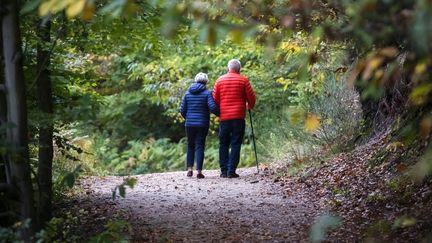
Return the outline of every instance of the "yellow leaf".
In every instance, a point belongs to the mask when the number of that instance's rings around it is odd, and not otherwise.
[[[379,54],[385,57],[391,58],[395,58],[399,53],[398,49],[393,47],[386,47],[388,48],[381,49],[379,52]]]
[[[286,84],[285,80],[281,77],[277,79],[276,78],[276,82],[283,85],[284,84]]]
[[[413,104],[417,105],[421,105],[425,103],[430,93],[431,91],[432,93],[432,83],[426,83],[414,88],[411,92],[410,96],[410,100]]]
[[[425,139],[429,137],[432,130],[432,117],[431,115],[427,115],[429,116],[424,117],[421,121],[419,125],[419,132],[422,138]]]
[[[280,45],[280,48],[285,51],[289,52],[296,53],[301,51],[301,47],[299,46],[295,43],[286,42],[282,42]]]
[[[70,5],[76,3],[76,0],[50,0],[54,2],[53,7],[52,5],[51,11],[52,13],[56,13],[64,10]]]
[[[86,4],[83,11],[82,10],[81,16],[80,16],[82,20],[86,21],[90,21],[92,19],[95,12],[95,8],[94,4]]]
[[[305,131],[308,132],[313,132],[319,128],[320,124],[319,118],[314,114],[309,114],[305,121],[304,128]]]
[[[382,57],[381,57],[376,56],[368,60],[364,72],[363,70],[362,79],[364,80],[368,80],[372,75],[372,74],[374,71],[376,69],[381,65],[384,60]]]
[[[68,18],[72,18],[76,16],[81,13],[84,8],[86,1],[87,0],[77,0],[69,5],[66,10],[66,14]]]
[[[415,68],[414,74],[416,75],[420,75],[424,73],[426,70],[427,66],[425,62],[421,62],[423,63],[418,63]]]
[[[397,152],[397,151],[402,149],[406,146],[401,142],[398,141],[394,142],[393,142],[387,145],[386,150],[392,152]]]
[[[55,2],[51,0],[52,1],[44,1],[39,7],[38,11],[40,16],[44,16],[50,13],[52,7]]]

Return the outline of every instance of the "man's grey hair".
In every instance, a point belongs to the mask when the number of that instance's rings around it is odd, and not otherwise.
[[[228,63],[228,69],[231,70],[238,72],[239,72],[241,68],[241,64],[239,60],[237,59],[231,59]]]
[[[200,83],[204,83],[204,84],[208,83],[208,75],[205,73],[199,72],[201,73],[199,73],[196,75],[194,80],[196,81],[194,82]]]

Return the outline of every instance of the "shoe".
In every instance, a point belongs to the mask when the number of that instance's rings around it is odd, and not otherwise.
[[[200,173],[201,174],[197,174],[197,178],[200,179],[202,179],[206,177],[204,175]]]
[[[227,178],[227,174],[225,173],[221,173],[220,176],[222,178]]]
[[[187,177],[192,177],[193,175],[193,171],[188,171],[187,173]]]
[[[239,174],[233,173],[232,174],[228,174],[227,177],[230,178],[238,178],[239,176]]]

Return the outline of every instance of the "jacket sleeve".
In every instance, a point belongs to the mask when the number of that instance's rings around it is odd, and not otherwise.
[[[247,102],[247,109],[253,109],[255,105],[256,101],[256,96],[252,87],[249,81],[247,80],[246,79],[245,87]]]
[[[218,107],[219,105],[220,107],[220,92],[218,86],[218,82],[216,81],[212,94],[214,101]]]
[[[207,97],[207,101],[209,109],[212,113],[218,116],[219,116],[219,112],[220,113],[218,105],[216,104],[211,93],[209,93]]]
[[[185,94],[182,99],[180,106],[180,109],[179,110],[182,116],[182,117],[186,119],[187,109],[187,107],[186,94]]]

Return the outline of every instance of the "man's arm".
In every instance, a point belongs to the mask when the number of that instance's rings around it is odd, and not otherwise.
[[[255,105],[256,101],[256,96],[252,87],[249,81],[247,79],[245,87],[246,93],[247,105],[247,109],[253,109]]]
[[[218,87],[220,86],[217,84],[220,84],[216,81],[212,94],[214,101],[218,107],[219,105],[220,107],[220,92]]]

